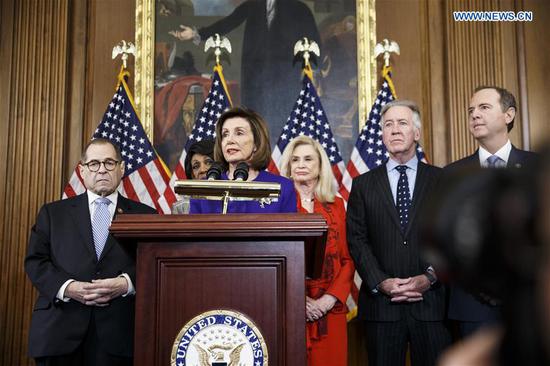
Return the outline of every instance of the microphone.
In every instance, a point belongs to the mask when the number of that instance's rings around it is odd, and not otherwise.
[[[217,162],[213,162],[206,175],[207,180],[220,180],[223,168],[221,164]]]
[[[233,174],[233,176],[235,181],[245,181],[248,179],[249,173],[249,167],[247,163],[245,162],[239,162]]]

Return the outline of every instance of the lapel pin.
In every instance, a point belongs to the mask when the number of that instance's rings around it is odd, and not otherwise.
[[[117,213],[122,214],[124,212],[122,208],[117,208]]]
[[[523,166],[519,163],[516,163],[515,166],[515,168],[520,168]]]

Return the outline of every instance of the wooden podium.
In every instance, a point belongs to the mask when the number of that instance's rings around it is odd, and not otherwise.
[[[315,214],[233,214],[225,215],[118,215],[111,225],[111,232],[129,250],[135,253],[137,248],[136,308],[134,365],[169,365],[174,342],[182,327],[199,314],[214,310],[230,310],[244,314],[256,324],[267,345],[269,365],[289,365],[302,366],[306,364],[305,330],[305,276],[314,278],[319,276],[324,254],[327,226],[323,216]]]

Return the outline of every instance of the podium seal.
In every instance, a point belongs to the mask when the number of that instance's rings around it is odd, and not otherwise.
[[[261,333],[253,321],[241,313],[229,310],[212,310],[198,315],[185,324],[178,334],[173,344],[171,356],[171,366],[268,366],[268,355],[267,346]]]

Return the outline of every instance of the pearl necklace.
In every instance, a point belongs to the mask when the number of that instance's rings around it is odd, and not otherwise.
[[[310,203],[314,202],[314,198],[301,198],[301,201],[304,202]]]

